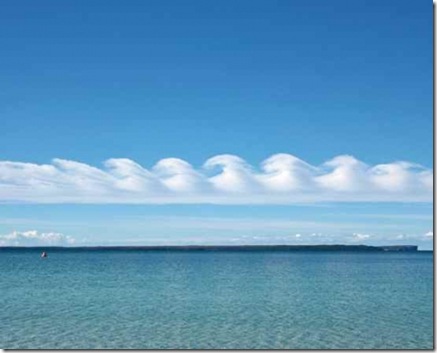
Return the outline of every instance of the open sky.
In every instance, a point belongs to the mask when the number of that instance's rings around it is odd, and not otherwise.
[[[95,1],[32,1],[20,0],[0,3],[0,209],[0,245],[53,244],[145,245],[150,244],[311,244],[315,243],[418,244],[424,250],[432,247],[433,134],[432,97],[432,1],[267,0],[209,1],[201,0]]]

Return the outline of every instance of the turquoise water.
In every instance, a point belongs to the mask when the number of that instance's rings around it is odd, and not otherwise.
[[[432,253],[353,253],[331,252],[232,252],[86,251],[49,251],[49,258],[42,260],[36,250],[1,250],[0,255],[1,278],[0,283],[0,348],[19,349],[33,348],[56,349],[130,348],[269,349],[279,348],[298,349],[411,348],[433,349],[433,270]]]

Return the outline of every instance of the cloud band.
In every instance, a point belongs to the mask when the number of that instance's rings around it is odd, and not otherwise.
[[[281,204],[331,202],[431,202],[433,194],[433,171],[419,165],[403,161],[371,166],[364,163],[351,156],[345,155],[338,156],[319,166],[313,166],[290,154],[276,154],[263,161],[259,168],[255,168],[236,155],[218,155],[207,160],[201,168],[196,169],[186,161],[176,158],[162,159],[148,170],[130,159],[110,159],[104,162],[104,168],[99,168],[75,161],[54,159],[51,164],[38,164],[8,161],[0,161],[0,202],[61,203],[102,203],[159,204],[192,203],[231,204]]]

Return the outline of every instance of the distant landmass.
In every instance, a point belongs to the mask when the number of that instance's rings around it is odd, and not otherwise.
[[[414,252],[418,251],[418,245],[412,245],[375,246],[359,245],[188,245],[178,246],[173,246],[91,246],[61,247],[57,246],[17,247],[10,246],[4,247],[0,247],[0,251],[10,249],[27,249],[44,250],[44,249],[76,251],[87,250],[132,250],[155,251],[273,251],[339,251],[362,252]]]

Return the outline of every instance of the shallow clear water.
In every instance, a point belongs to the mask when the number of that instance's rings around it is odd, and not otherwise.
[[[201,349],[238,348],[259,349],[287,348],[291,349],[370,348],[433,348],[433,270],[432,253],[353,253],[331,252],[201,252],[91,251],[50,251],[48,259],[41,259],[35,250],[1,250],[0,255],[0,348],[88,349],[97,348],[197,348]]]

